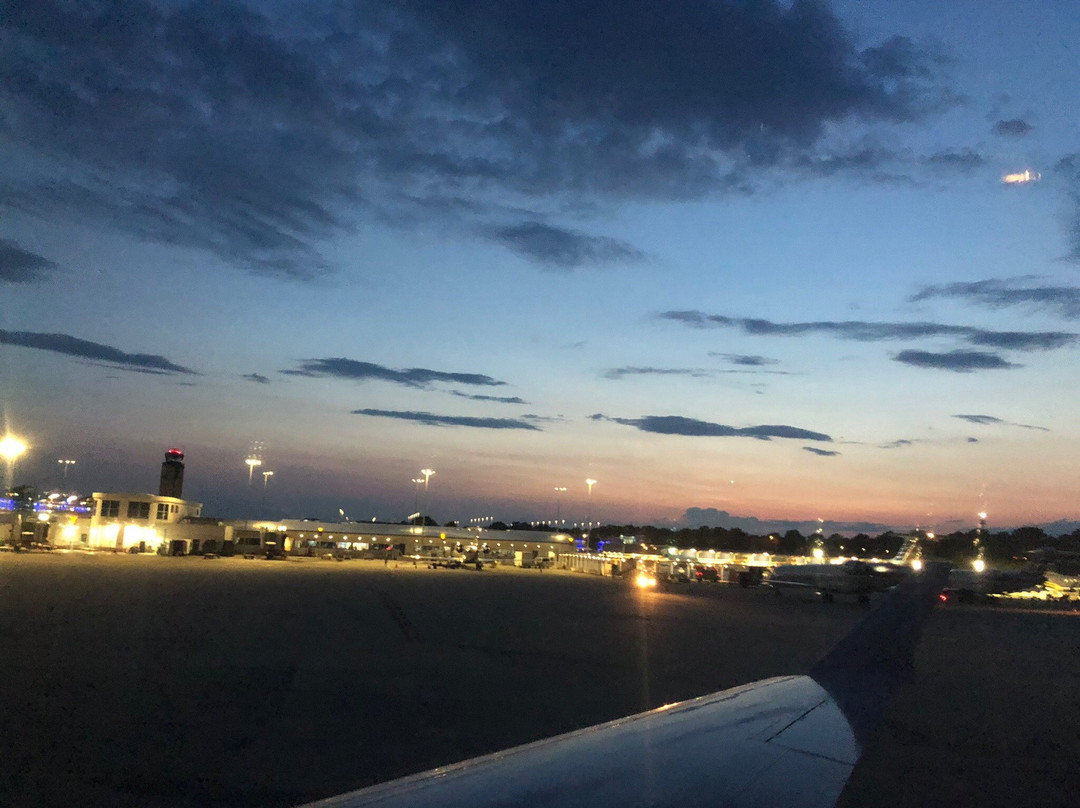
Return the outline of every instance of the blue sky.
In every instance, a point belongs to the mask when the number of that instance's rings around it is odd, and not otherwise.
[[[5,19],[0,81],[0,395],[6,427],[31,443],[18,477],[45,487],[57,483],[59,456],[77,458],[70,480],[85,489],[151,488],[163,449],[178,444],[188,453],[188,494],[224,515],[252,511],[262,497],[242,463],[253,441],[263,441],[271,514],[402,518],[412,510],[417,469],[435,467],[427,508],[439,518],[552,518],[556,486],[568,486],[561,508],[567,518],[679,523],[691,507],[747,516],[950,528],[969,524],[980,509],[1003,525],[1077,518],[1076,322],[1080,315],[1080,164],[1073,43],[1080,41],[1080,22],[1063,3],[843,3],[451,2],[247,4],[121,1],[101,6],[19,3]],[[1007,187],[1003,174],[1038,171],[1039,182]],[[589,503],[584,478],[598,479]]]

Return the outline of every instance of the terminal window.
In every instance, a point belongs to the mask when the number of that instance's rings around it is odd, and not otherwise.
[[[158,503],[156,510],[156,519],[161,520],[167,520],[171,509],[170,505],[163,503]]]
[[[100,515],[103,517],[119,517],[120,501],[116,500],[103,500],[101,503],[101,510]]]
[[[129,502],[128,506],[127,515],[128,518],[137,519],[145,519],[149,518],[149,502]]]

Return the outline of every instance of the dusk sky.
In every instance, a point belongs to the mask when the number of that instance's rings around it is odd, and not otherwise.
[[[431,1],[278,3],[15,0],[0,13],[0,398],[5,428],[30,443],[15,478],[45,488],[60,484],[59,458],[76,458],[67,483],[81,490],[156,490],[158,463],[171,445],[187,452],[186,494],[215,516],[246,516],[259,504],[262,476],[250,488],[244,458],[259,440],[269,479],[264,515],[402,519],[412,512],[419,468],[433,468],[426,510],[442,521],[488,515],[503,519],[553,519],[559,485],[563,518],[675,524],[711,508],[741,517],[951,529],[972,527],[983,509],[994,527],[1080,518],[1080,379],[1076,371],[1080,301],[1080,14],[1061,0],[876,0],[872,2]]]

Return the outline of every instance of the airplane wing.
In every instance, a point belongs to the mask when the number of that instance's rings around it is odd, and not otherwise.
[[[309,804],[309,808],[354,808],[358,806],[469,806],[679,806],[791,806],[795,808],[824,808],[833,806],[887,705],[889,696],[911,673],[913,652],[923,621],[945,581],[948,568],[930,564],[921,574],[910,576],[805,675],[768,679],[350,793]]]

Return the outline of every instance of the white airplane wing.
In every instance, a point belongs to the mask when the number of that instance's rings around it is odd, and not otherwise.
[[[897,588],[806,675],[774,678],[739,687],[313,803],[308,808],[349,808],[369,806],[492,808],[496,806],[679,806],[790,806],[794,808],[832,807],[887,705],[891,692],[910,675],[913,652],[923,620],[943,586],[946,572],[932,565]]]

